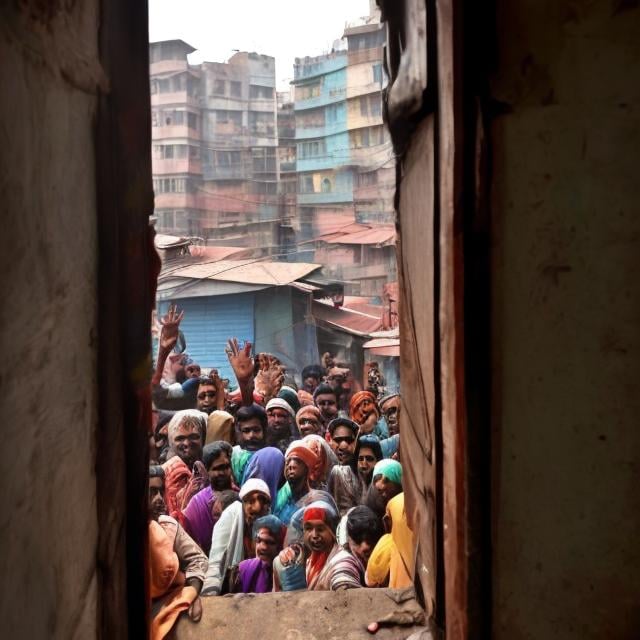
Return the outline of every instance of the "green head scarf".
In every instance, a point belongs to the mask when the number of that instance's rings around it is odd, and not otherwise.
[[[402,484],[402,466],[398,461],[390,459],[383,459],[376,463],[373,472],[373,476],[374,480],[380,474],[390,481],[401,486]]]

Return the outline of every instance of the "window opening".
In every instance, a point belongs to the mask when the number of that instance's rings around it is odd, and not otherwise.
[[[154,431],[151,448],[151,479],[159,511],[162,504],[192,542],[201,566],[191,566],[203,598],[239,591],[286,589],[302,579],[309,590],[400,588],[414,583],[413,542],[403,509],[402,461],[398,461],[402,414],[395,244],[395,157],[384,128],[381,90],[384,31],[379,25],[380,12],[372,4],[367,17],[337,16],[333,49],[282,60],[248,49],[210,60],[201,42],[155,42],[150,45],[155,214],[162,263],[156,305],[158,321],[150,328],[156,340],[152,393],[157,420],[165,421],[164,411],[182,411]],[[396,571],[385,565],[383,536],[392,534],[405,533],[405,554],[396,553]],[[216,536],[214,524],[234,521],[242,533],[238,540]],[[186,480],[179,495],[170,478],[178,467]],[[178,62],[189,70],[164,77],[170,62]],[[237,448],[204,446],[207,440],[224,441]],[[281,526],[287,527],[289,544],[280,550]],[[248,560],[259,578],[247,578]],[[279,72],[279,65],[288,66],[289,78]],[[195,47],[203,47],[201,57],[191,56]],[[205,495],[215,495],[215,505],[206,503]],[[202,516],[206,522],[202,529],[194,523]],[[335,567],[324,556],[339,557]]]

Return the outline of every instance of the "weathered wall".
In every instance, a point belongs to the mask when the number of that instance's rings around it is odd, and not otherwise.
[[[97,526],[94,467],[96,414],[96,236],[93,122],[96,104],[95,89],[101,75],[97,65],[97,2],[74,3],[44,2],[3,3],[0,12],[0,136],[0,201],[2,205],[2,232],[0,236],[0,271],[2,298],[0,309],[0,346],[5,366],[0,374],[3,459],[0,487],[0,573],[3,590],[0,605],[3,637],[20,638],[90,638],[96,635],[97,587],[96,560]]]
[[[624,640],[638,634],[640,497],[637,491],[640,405],[638,357],[640,316],[639,281],[640,232],[637,189],[640,141],[640,86],[636,75],[640,60],[640,11],[637,1],[587,2],[500,0],[497,4],[497,63],[490,90],[498,111],[491,128],[493,167],[492,207],[494,252],[493,277],[494,411],[493,456],[493,638],[511,640],[535,638]]]

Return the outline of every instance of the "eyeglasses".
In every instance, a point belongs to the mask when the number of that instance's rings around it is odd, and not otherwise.
[[[360,462],[364,462],[364,461],[368,462],[372,462],[376,461],[376,458],[374,456],[368,455],[363,455],[358,457],[358,461]]]
[[[354,443],[355,439],[353,436],[343,436],[341,437],[334,437],[332,438],[335,443],[339,445],[340,444],[344,442],[348,444]]]
[[[306,424],[318,425],[318,421],[315,420],[310,418],[302,418],[301,417],[300,422],[301,425]]]
[[[203,400],[206,398],[212,398],[212,399],[216,397],[216,392],[214,391],[206,391],[198,394],[197,397],[199,400]]]

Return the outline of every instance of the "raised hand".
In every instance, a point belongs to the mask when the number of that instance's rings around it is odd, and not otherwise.
[[[160,320],[162,327],[159,340],[160,349],[166,352],[170,352],[175,347],[179,334],[179,325],[184,316],[184,311],[178,312],[175,304],[171,304],[167,312]]]
[[[265,403],[270,399],[276,396],[282,386],[284,381],[285,369],[277,358],[269,354],[260,354],[260,363],[261,367],[255,379],[256,390],[263,396]]]
[[[217,409],[221,410],[225,408],[226,398],[226,392],[224,384],[221,378],[217,369],[212,369],[209,375],[210,379],[211,379],[216,390],[216,401]]]
[[[236,377],[239,383],[249,380],[253,377],[254,369],[254,361],[251,355],[251,343],[246,341],[241,349],[236,337],[228,340],[226,351],[227,355]]]

